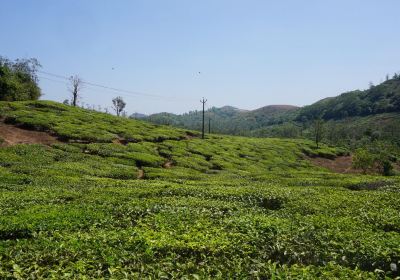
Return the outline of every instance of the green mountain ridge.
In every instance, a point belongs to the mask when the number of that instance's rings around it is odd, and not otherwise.
[[[289,116],[298,109],[298,107],[289,105],[271,105],[253,110],[243,110],[230,106],[226,106],[219,108],[213,107],[205,112],[207,128],[210,120],[212,132],[237,135],[241,135],[241,132],[237,133],[242,127],[246,127],[246,131],[249,130],[261,128],[266,125],[281,123],[289,119]],[[202,118],[202,113],[199,111],[191,111],[191,112],[180,115],[169,113],[163,113],[153,114],[143,119],[154,123],[161,124],[170,125],[198,130],[201,128]]]
[[[398,116],[400,112],[400,77],[396,74],[394,77],[376,86],[372,86],[368,89],[363,91],[358,90],[344,93],[338,96],[325,98],[308,106],[300,107],[285,105],[275,105],[267,106],[254,110],[247,111],[228,106],[220,108],[212,108],[206,111],[206,130],[208,130],[208,119],[211,119],[211,132],[236,135],[263,137],[288,137],[292,138],[301,137],[312,138],[312,122],[317,118],[321,118],[327,122],[327,130],[332,136],[335,132],[342,136],[341,142],[350,142],[349,138],[360,139],[367,130],[372,130],[388,138],[392,134],[391,140],[396,140],[400,136]],[[202,115],[200,111],[194,111],[180,115],[164,113],[152,115],[144,119],[150,122],[197,130],[201,130]],[[354,121],[364,124],[358,127],[350,124]],[[337,138],[329,137],[327,141],[337,143]],[[355,131],[349,130],[351,126]],[[382,114],[386,116],[377,117]],[[363,122],[359,120],[365,118]]]
[[[301,120],[304,118],[312,119],[316,117],[321,117],[327,120],[334,119],[341,119],[354,116],[365,116],[379,114],[383,113],[400,112],[400,78],[396,77],[397,78],[390,79],[376,86],[372,86],[368,89],[363,91],[357,90],[344,93],[336,97],[325,98],[311,105],[301,108],[296,119]]]

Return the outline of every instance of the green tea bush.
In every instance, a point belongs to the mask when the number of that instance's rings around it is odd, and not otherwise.
[[[262,139],[225,136],[210,136],[206,139],[186,139],[186,131],[152,125],[130,120],[118,120],[111,116],[49,102],[0,103],[0,115],[12,117],[22,126],[21,119],[74,141],[49,145],[18,145],[0,148],[0,279],[92,279],[159,279],[163,278],[196,279],[391,279],[399,277],[400,255],[400,179],[396,176],[384,179],[378,175],[344,174],[332,173],[313,165],[305,155],[331,157],[343,155],[344,151],[338,148],[323,146],[316,150],[312,141],[300,140]]]

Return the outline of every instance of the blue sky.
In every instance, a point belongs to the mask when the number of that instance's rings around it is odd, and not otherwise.
[[[201,0],[144,0],[140,1],[128,0],[109,1],[97,0],[40,0],[34,1],[12,0],[1,0],[0,15],[1,32],[0,55],[13,59],[35,57],[41,62],[43,71],[67,76],[78,74],[86,81],[137,92],[162,96],[166,98],[127,94],[122,95],[128,104],[127,111],[149,113],[164,111],[179,113],[202,108],[199,100],[203,96],[209,100],[208,106],[230,105],[245,109],[253,109],[271,104],[306,105],[328,96],[334,96],[344,91],[367,88],[369,82],[379,83],[389,73],[400,72],[400,0],[341,0],[309,1]],[[62,101],[69,97],[65,81],[42,74],[40,84],[44,94],[43,99]],[[86,86],[82,92],[82,102],[110,107],[112,98],[120,94],[114,92]]]

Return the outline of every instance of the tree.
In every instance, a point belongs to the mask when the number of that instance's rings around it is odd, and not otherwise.
[[[69,105],[69,100],[67,99],[66,98],[63,102],[64,105]]]
[[[118,96],[112,100],[113,105],[113,109],[114,109],[118,117],[121,113],[124,109],[126,105],[126,104],[122,98],[123,97]]]
[[[388,142],[382,141],[372,141],[374,142],[370,143],[369,149],[371,152],[375,157],[375,164],[381,174],[387,176],[393,175],[392,173],[393,169],[392,162],[396,160],[395,156],[397,148],[392,144]]]
[[[322,118],[318,118],[314,120],[313,126],[315,141],[317,148],[319,148],[319,143],[321,142],[323,134],[323,122]]]
[[[41,92],[38,83],[37,71],[41,66],[39,62],[35,58],[27,59],[18,59],[13,62],[6,58],[0,56],[0,101],[12,101],[37,100],[41,96]]]
[[[368,151],[369,150],[364,148],[360,148],[355,151],[355,152],[353,156],[352,164],[354,168],[358,169],[362,169],[364,174],[366,174],[367,170],[373,167],[375,161],[375,157]]]
[[[73,75],[75,76],[71,76],[69,80],[70,81],[70,85],[69,89],[72,95],[71,106],[72,104],[75,108],[77,105],[78,99],[80,96],[80,91],[82,90],[83,86],[83,82],[81,78],[77,75]]]
[[[373,169],[377,171],[381,174],[387,176],[393,175],[393,167],[392,162],[396,160],[396,151],[398,151],[398,147],[388,142],[377,140],[369,140],[363,147],[356,150],[353,156],[353,167],[362,169],[364,174],[366,173],[368,169]]]
[[[369,83],[369,89],[372,89],[374,86],[373,82],[371,80]]]

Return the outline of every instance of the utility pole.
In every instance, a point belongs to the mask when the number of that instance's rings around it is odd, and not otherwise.
[[[202,100],[199,101],[202,103],[202,139],[204,139],[205,125],[204,126],[205,118],[205,104],[207,101],[207,99],[203,99],[205,98],[203,96]]]

